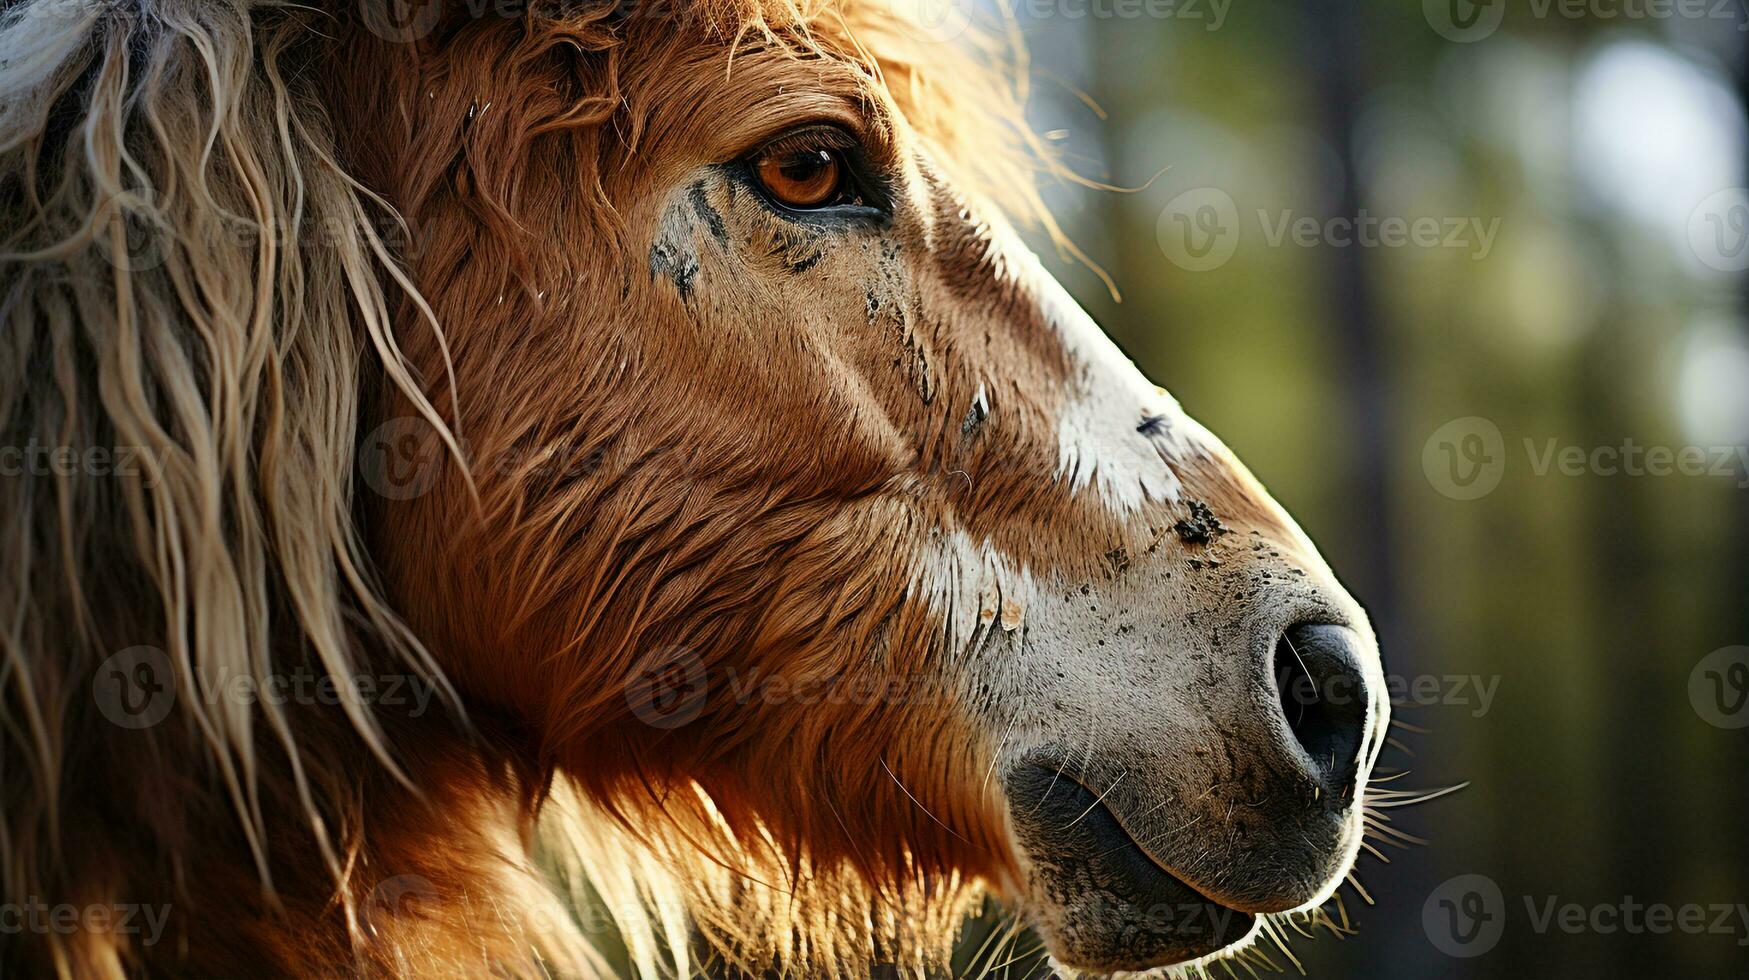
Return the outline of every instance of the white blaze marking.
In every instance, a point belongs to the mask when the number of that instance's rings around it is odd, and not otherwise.
[[[1035,591],[1031,573],[986,542],[981,545],[959,530],[937,537],[917,568],[914,585],[928,601],[932,612],[945,624],[945,633],[952,653],[961,653],[981,630],[1000,629],[1011,634],[1020,627]]]
[[[1149,502],[1178,503],[1183,488],[1173,467],[1193,457],[1205,455],[1216,442],[1202,427],[1187,417],[1174,399],[1151,383],[1009,230],[1002,229],[993,238],[992,247],[1005,270],[1032,296],[1062,341],[1076,371],[1058,425],[1059,460],[1053,479],[1066,480],[1075,492],[1094,486],[1107,507],[1120,514],[1133,513]],[[1145,417],[1161,416],[1157,434],[1150,436],[1137,431]]]

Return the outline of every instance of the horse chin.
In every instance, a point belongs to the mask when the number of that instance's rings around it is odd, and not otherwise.
[[[1068,969],[1094,974],[1146,970],[1191,962],[1242,946],[1255,932],[1260,915],[1226,906],[1208,897],[1157,863],[1128,835],[1111,811],[1087,789],[1049,767],[1026,764],[1006,776],[1015,836],[1029,866],[1036,929],[1043,935],[1054,959]]]

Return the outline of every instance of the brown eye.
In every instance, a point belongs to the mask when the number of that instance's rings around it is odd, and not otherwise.
[[[836,151],[822,148],[803,149],[769,149],[760,153],[754,160],[754,172],[763,189],[774,199],[785,206],[801,210],[818,208],[835,202],[840,195],[846,171],[845,165]]]

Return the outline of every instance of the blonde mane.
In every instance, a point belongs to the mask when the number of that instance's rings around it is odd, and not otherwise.
[[[403,399],[463,459],[445,378],[417,374],[403,347],[445,344],[443,324],[408,273],[409,231],[355,153],[363,109],[336,112],[333,39],[358,31],[345,12],[270,0],[33,0],[0,14],[0,445],[27,448],[23,475],[5,478],[0,543],[0,851],[5,894],[83,903],[120,902],[167,881],[195,909],[234,900],[271,915],[339,916],[351,948],[328,951],[375,972],[460,963],[444,951],[422,961],[376,943],[367,905],[381,896],[358,785],[404,795],[407,808],[444,802],[361,678],[395,673],[428,684],[457,729],[491,749],[437,663],[379,587],[365,529],[370,505],[359,485],[360,439],[387,398]],[[777,960],[851,971],[895,955],[911,973],[938,966],[977,890],[967,881],[865,882],[841,867],[817,867],[794,843],[733,833],[707,797],[675,802],[666,826],[641,823],[663,807],[589,800],[540,764],[503,763],[573,887],[606,899],[638,971],[650,977],[694,968],[692,929],[749,970]],[[802,56],[858,57],[967,189],[1006,202],[1011,214],[1042,219],[1008,44],[973,41],[967,58],[903,28],[880,3],[713,0],[673,6],[740,44],[782,44]],[[615,86],[629,34],[613,4],[537,4],[514,29],[529,50],[566,44],[586,63],[592,91],[557,114],[506,106],[501,159],[467,157],[482,197],[513,193],[519,141],[561,126],[636,145],[643,123]],[[0,941],[0,968],[74,976],[121,975],[140,969],[142,950],[124,934],[83,930],[47,936],[40,949]],[[143,657],[168,666],[171,707],[150,728],[123,727],[100,692],[106,671],[135,669]],[[601,970],[571,923],[528,935],[528,970]],[[207,892],[203,846],[222,827],[246,846],[254,876]],[[265,689],[293,670],[332,679],[337,703],[312,710],[233,692]],[[351,51],[374,59],[361,78],[417,77],[419,45],[385,46],[367,37]],[[332,906],[288,907],[287,879],[325,881]],[[427,188],[471,148],[432,146],[430,175],[389,175]],[[617,220],[595,174],[583,174],[596,196],[587,226],[611,236]],[[480,217],[527,248],[508,210]]]

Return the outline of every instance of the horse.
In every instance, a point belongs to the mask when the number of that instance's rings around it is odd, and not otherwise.
[[[1368,784],[1389,722],[1378,649],[1366,616],[1302,531],[1223,444],[1144,377],[1022,244],[1029,227],[1062,241],[1035,189],[1052,158],[1024,126],[1025,67],[997,24],[951,32],[875,0],[357,0],[19,0],[0,12],[0,443],[7,451],[0,543],[4,925],[0,970],[13,975],[608,975],[946,973],[962,923],[993,901],[1037,935],[1062,976],[1198,969],[1322,912],[1362,847]]]

